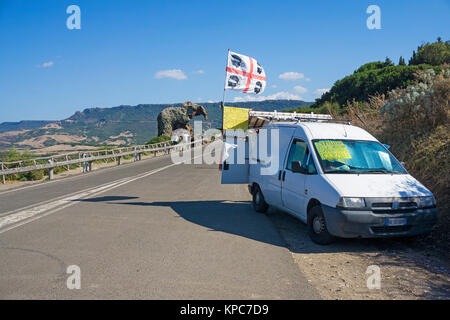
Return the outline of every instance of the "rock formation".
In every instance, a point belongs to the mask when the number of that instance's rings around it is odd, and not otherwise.
[[[206,121],[208,119],[206,109],[202,106],[196,104],[192,102],[188,101],[183,103],[181,107],[170,107],[163,109],[157,118],[158,124],[158,136],[163,135],[171,136],[173,130],[180,129],[186,129],[192,132],[192,128],[189,123],[190,120],[199,115],[203,115]]]

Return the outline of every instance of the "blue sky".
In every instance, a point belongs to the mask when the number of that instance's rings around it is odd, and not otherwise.
[[[39,119],[59,120],[87,107],[110,107],[123,104],[134,105],[141,103],[171,103],[191,100],[196,102],[217,101],[222,99],[227,49],[255,57],[265,69],[268,82],[263,98],[297,98],[312,102],[322,89],[330,88],[334,82],[369,61],[384,60],[387,55],[396,63],[400,55],[408,59],[419,44],[434,41],[440,35],[445,41],[450,39],[450,0],[408,1],[220,1],[178,1],[34,0],[0,0],[0,122]],[[66,28],[67,8],[72,3],[81,8],[81,30],[70,30]],[[366,8],[373,4],[381,8],[381,30],[368,30]],[[247,99],[254,96],[228,91],[226,101]],[[297,80],[282,79],[280,75],[288,72],[297,74]]]

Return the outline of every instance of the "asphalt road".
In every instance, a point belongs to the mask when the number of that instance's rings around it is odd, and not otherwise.
[[[24,188],[0,193],[0,299],[316,299],[320,297],[301,272],[275,226],[265,215],[255,213],[251,207],[249,195],[245,185],[221,185],[219,172],[216,165],[174,165],[168,156],[152,159]],[[67,289],[67,267],[74,264],[81,269],[80,289]]]

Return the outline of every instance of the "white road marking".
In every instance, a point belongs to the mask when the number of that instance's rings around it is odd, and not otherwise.
[[[181,164],[183,162],[178,162],[153,170],[152,171],[129,178],[121,179],[105,185],[86,191],[80,192],[65,198],[52,201],[39,205],[35,205],[25,209],[20,209],[20,211],[12,213],[0,218],[0,234],[36,220],[51,214],[78,203],[77,200],[91,196],[100,194],[118,187],[159,172],[169,168],[173,166]],[[192,158],[193,159],[199,158],[199,156]]]
[[[2,213],[0,213],[0,218],[7,216],[8,216],[17,212],[22,211],[39,206],[41,206],[60,199],[69,197],[80,193],[83,191],[76,191],[78,192],[71,193],[51,199],[36,203],[20,208],[10,211]],[[124,178],[114,181],[105,183],[94,187],[88,188],[83,192],[85,192],[89,191],[95,188],[99,188],[103,186],[110,185],[113,183],[117,183],[123,181],[124,181],[128,178]]]
[[[25,219],[32,217],[41,213],[55,208],[65,204],[70,203],[74,201],[90,195],[112,187],[119,183],[113,183],[92,190],[78,193],[72,196],[67,197],[59,200],[54,201],[41,205],[35,206],[29,209],[22,210],[16,213],[10,214],[1,218],[0,219],[0,228],[4,227],[4,226],[19,222]]]

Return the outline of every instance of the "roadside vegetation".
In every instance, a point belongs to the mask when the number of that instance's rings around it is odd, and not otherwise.
[[[11,162],[22,161],[22,166],[30,166],[37,164],[44,164],[48,162],[45,160],[36,160],[37,156],[33,154],[27,149],[20,151],[15,148],[11,148],[5,152],[0,155],[0,162]],[[28,172],[13,174],[5,176],[5,181],[35,181],[44,179],[48,174],[48,169],[41,170],[36,170]],[[70,170],[75,169],[81,166],[80,164],[71,164],[73,165],[56,167],[54,169],[54,174],[59,174]],[[9,168],[15,167],[16,166],[10,165]],[[45,157],[45,155],[41,155],[38,157]],[[109,162],[110,158],[105,161]]]
[[[164,142],[171,141],[171,137],[167,135],[163,135],[155,137],[154,137],[150,140],[145,143],[147,144],[154,144]]]
[[[37,164],[44,164],[48,163],[48,160],[39,158],[49,157],[56,154],[41,154],[37,155],[32,153],[29,149],[19,150],[13,147],[3,152],[0,152],[0,161],[5,163],[21,161],[20,166],[31,166]],[[5,181],[34,181],[41,180],[48,176],[50,170],[46,169],[38,170],[16,174],[12,174],[5,176]],[[94,150],[90,150],[90,152],[100,152],[102,155],[102,151],[111,150],[119,148],[125,148],[131,146],[118,145],[90,144],[88,145],[98,147]],[[56,175],[68,171],[82,167],[82,163],[65,166],[59,166],[54,168],[54,174]],[[169,136],[160,136],[153,138],[145,144],[154,144],[171,140]],[[107,163],[115,162],[116,158],[108,158],[106,159],[93,161],[93,163],[99,165]],[[122,156],[122,160],[130,160],[134,158],[134,154]],[[72,157],[78,157],[78,154],[83,154],[82,149],[78,152],[65,152],[72,154]],[[149,156],[154,153],[150,151],[141,153],[144,156]],[[20,164],[7,164],[8,168],[18,167]]]
[[[24,165],[33,165],[34,163],[32,160],[34,157],[32,153],[27,149],[21,152],[14,148],[11,148],[1,155],[0,158],[2,162],[7,162],[24,161]],[[44,170],[37,170],[35,171],[16,174],[6,176],[6,180],[9,181],[17,180],[20,181],[28,181],[39,180],[43,179],[44,175]]]

